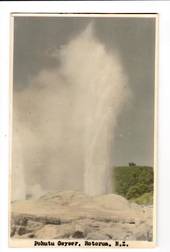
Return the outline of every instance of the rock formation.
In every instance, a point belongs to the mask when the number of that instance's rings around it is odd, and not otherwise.
[[[125,198],[115,194],[104,195],[91,197],[78,192],[68,191],[60,192],[48,193],[37,200],[32,199],[21,201],[16,201],[12,203],[11,210],[11,238],[46,239],[60,239],[64,238],[69,239],[80,239],[107,240],[111,239],[116,240],[133,240],[152,241],[152,210],[153,212],[152,206],[140,206],[136,204],[128,202]]]

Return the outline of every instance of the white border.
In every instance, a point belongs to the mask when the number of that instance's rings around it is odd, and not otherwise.
[[[84,2],[20,2],[1,2],[0,5],[0,180],[0,235],[0,250],[4,252],[10,250],[8,247],[8,193],[8,178],[9,156],[9,83],[9,32],[10,20],[9,18],[10,12],[61,12],[81,12],[112,13],[160,13],[160,56],[159,63],[160,67],[159,82],[159,98],[158,109],[159,113],[158,130],[158,214],[158,237],[157,242],[158,246],[153,250],[158,251],[169,251],[169,246],[168,242],[170,233],[169,229],[170,223],[170,204],[168,192],[170,188],[170,155],[169,151],[170,141],[169,131],[170,127],[170,115],[169,111],[170,105],[170,61],[169,63],[170,55],[170,2],[160,2],[156,1],[150,2],[141,1],[141,2],[136,1],[130,2],[123,1],[115,2]],[[151,249],[133,249],[133,251],[151,251]],[[22,249],[22,251],[33,251],[33,249]],[[73,251],[75,249],[70,247],[69,251]],[[119,251],[118,249],[114,249],[114,251]],[[89,251],[90,249],[85,249]]]
[[[156,243],[156,231],[157,233],[156,224],[156,203],[157,205],[156,198],[156,184],[157,178],[156,180],[157,168],[157,88],[158,80],[157,76],[158,64],[158,35],[159,15],[157,14],[114,14],[96,14],[92,13],[90,14],[82,13],[84,14],[62,13],[53,14],[45,13],[12,13],[10,19],[11,17],[10,36],[10,123],[10,132],[9,136],[10,140],[9,147],[10,145],[10,156],[9,189],[9,205],[8,209],[9,217],[9,223],[10,221],[10,215],[11,209],[10,211],[11,203],[10,205],[11,191],[11,183],[12,163],[12,159],[11,155],[12,151],[12,140],[13,136],[12,131],[12,125],[13,105],[12,107],[13,101],[13,61],[14,63],[13,54],[13,50],[14,44],[13,40],[14,36],[14,20],[16,16],[25,17],[76,17],[96,17],[109,18],[113,17],[118,18],[129,18],[133,19],[138,18],[150,18],[155,19],[155,81],[154,86],[155,90],[154,92],[155,102],[154,125],[154,193],[153,216],[153,242],[142,241],[144,242],[134,241],[129,241],[128,244],[130,248],[144,248],[144,247],[148,248],[155,247]],[[26,248],[33,247],[34,242],[29,239],[25,240],[15,239],[10,239],[10,228],[9,231],[9,247],[24,247]],[[84,241],[81,241],[81,247],[85,246],[84,245]],[[112,241],[112,246],[114,246],[114,241]]]

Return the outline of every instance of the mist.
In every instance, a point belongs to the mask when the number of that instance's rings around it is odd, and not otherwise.
[[[117,127],[119,115],[123,106],[128,98],[130,93],[126,74],[121,61],[118,51],[108,51],[105,46],[96,36],[93,24],[89,24],[84,31],[80,33],[65,45],[55,51],[52,57],[56,57],[60,63],[55,68],[45,69],[39,72],[24,89],[20,90],[14,91],[13,112],[13,156],[12,179],[12,196],[13,200],[26,199],[26,195],[30,194],[34,197],[38,197],[48,191],[61,190],[72,190],[81,191],[89,195],[97,195],[111,193],[113,189],[111,169],[114,162],[114,147],[115,127]]]

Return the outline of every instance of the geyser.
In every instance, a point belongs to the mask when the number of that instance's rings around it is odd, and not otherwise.
[[[29,85],[20,91],[16,90],[14,93],[14,114],[16,115],[14,119],[14,136],[16,135],[18,140],[13,143],[13,174],[23,174],[22,178],[15,176],[15,183],[12,185],[20,188],[21,198],[29,192],[31,188],[36,188],[36,183],[43,191],[62,190],[76,190],[83,191],[89,195],[95,195],[104,194],[112,191],[111,186],[112,182],[111,169],[114,156],[113,145],[115,128],[118,116],[121,110],[122,106],[128,95],[128,91],[125,74],[117,52],[107,50],[94,33],[94,27],[90,24],[85,30],[59,49],[55,55],[60,63],[54,69],[43,70],[35,77],[31,81]],[[17,141],[21,143],[22,154],[17,146]],[[19,198],[17,189],[17,199]]]

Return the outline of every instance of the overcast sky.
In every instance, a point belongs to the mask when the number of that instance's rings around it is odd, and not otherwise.
[[[109,51],[117,50],[121,57],[124,68],[128,78],[128,82],[131,92],[131,97],[126,103],[118,119],[115,136],[114,160],[114,165],[125,165],[132,161],[141,165],[153,165],[154,119],[154,77],[155,47],[155,18],[103,18],[99,17],[95,18],[81,17],[15,17],[14,50],[14,90],[16,94],[22,89],[28,89],[32,79],[40,72],[45,69],[51,69],[61,63],[52,55],[59,50],[86,27],[89,23],[93,23],[95,35],[106,47]]]

